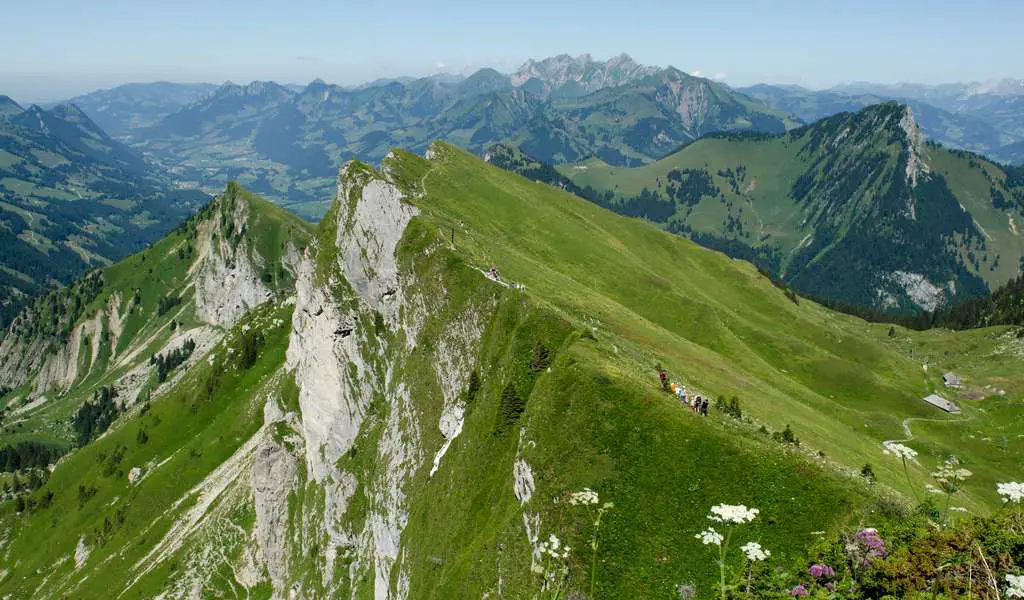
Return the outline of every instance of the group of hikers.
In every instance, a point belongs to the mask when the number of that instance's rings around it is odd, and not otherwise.
[[[708,399],[695,394],[691,396],[683,385],[675,382],[669,383],[665,370],[659,369],[659,377],[662,387],[677,396],[684,406],[689,406],[692,412],[703,416],[708,416],[709,403]]]

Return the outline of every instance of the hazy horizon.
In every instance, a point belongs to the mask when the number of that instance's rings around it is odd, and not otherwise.
[[[436,76],[468,76],[483,68],[493,68],[505,74],[514,72],[528,60],[542,60],[550,56],[527,58],[512,68],[501,68],[490,65],[481,65],[458,72],[450,71],[436,71],[419,74],[399,73],[384,75],[356,81],[338,82],[317,75],[306,81],[259,78],[247,80],[228,79],[217,81],[157,79],[120,81],[94,84],[85,83],[75,86],[52,85],[53,92],[19,94],[8,92],[7,79],[0,79],[0,95],[6,95],[24,107],[34,104],[50,104],[70,100],[76,97],[98,91],[108,90],[127,85],[141,85],[163,83],[187,85],[211,85],[218,86],[230,83],[244,85],[259,81],[273,81],[283,86],[305,86],[318,79],[330,84],[346,87],[356,87],[380,80],[414,79]],[[1022,81],[1024,78],[1008,77],[935,82],[862,80],[840,81],[828,86],[813,86],[781,80],[775,81],[762,80],[749,82],[734,82],[720,74],[708,73],[698,70],[680,69],[689,74],[722,82],[734,88],[742,88],[760,84],[783,86],[797,86],[812,90],[825,90],[850,85],[868,84],[881,85],[918,85],[933,86],[982,83],[1004,80]],[[593,58],[604,62],[613,56]],[[653,65],[660,67],[678,67],[674,65]]]
[[[726,6],[685,6],[660,0],[641,0],[626,10],[613,10],[576,0],[556,4],[525,0],[510,11],[460,0],[426,4],[397,1],[386,8],[312,1],[285,8],[271,0],[226,0],[212,5],[194,0],[169,4],[49,0],[45,13],[27,2],[5,5],[5,21],[0,27],[0,52],[16,59],[0,62],[0,92],[24,103],[56,101],[123,84],[156,81],[221,83],[260,80],[304,84],[317,78],[347,87],[376,79],[445,73],[468,74],[484,66],[511,73],[529,58],[589,53],[601,61],[625,51],[641,64],[668,66],[722,80],[734,88],[758,83],[793,84],[819,90],[850,82],[938,84],[1024,78],[1024,67],[1016,58],[1024,53],[1024,41],[1014,30],[1024,19],[1024,4],[983,0],[967,5],[949,0],[892,2],[868,0],[857,5],[827,0],[813,4],[791,1],[768,6],[757,0],[737,0]]]

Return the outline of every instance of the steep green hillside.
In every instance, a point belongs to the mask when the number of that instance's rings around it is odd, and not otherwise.
[[[139,153],[112,139],[75,106],[63,105],[47,111],[35,106],[0,121],[0,264],[0,327],[5,327],[27,299],[56,284],[66,284],[89,269],[108,264],[160,238],[208,198],[200,192],[175,189],[162,174],[148,166]]]
[[[1,406],[6,407],[5,437],[73,443],[77,437],[68,420],[81,404],[106,386],[124,406],[133,406],[162,384],[149,360],[152,355],[179,347],[190,337],[203,352],[219,338],[218,328],[235,323],[247,309],[293,287],[295,262],[308,236],[309,224],[232,184],[227,191],[153,246],[111,266],[94,271],[71,286],[52,291],[34,301],[6,328],[0,341],[0,389],[6,390]]]
[[[180,260],[175,249],[194,242],[198,258],[180,264],[165,283],[184,297],[164,318],[181,319],[189,336],[201,326],[216,332],[164,383],[118,417],[108,432],[65,458],[39,489],[0,506],[3,539],[0,593],[20,597],[357,597],[400,598],[534,597],[568,568],[563,591],[599,598],[665,598],[687,583],[707,597],[718,571],[697,539],[710,505],[723,502],[759,507],[761,514],[742,534],[760,541],[780,559],[799,557],[813,540],[902,511],[897,494],[917,494],[938,462],[954,451],[975,473],[956,503],[978,515],[999,507],[993,483],[1022,477],[1020,342],[1009,329],[916,333],[867,324],[806,301],[795,303],[749,265],[485,163],[450,145],[438,143],[423,158],[395,150],[378,171],[355,161],[341,170],[336,201],[307,243],[302,226],[232,187],[201,216],[147,252],[112,268],[144,278],[143,261]],[[658,385],[658,365],[697,394],[738,398],[744,417],[694,415]],[[921,401],[950,367],[964,378],[960,416],[947,415]],[[594,514],[568,500],[585,487],[613,505],[603,516],[596,562],[590,548]],[[882,454],[881,441],[907,438],[920,453],[905,475],[901,462]],[[254,294],[261,264],[283,266],[282,286]],[[29,420],[48,404],[26,384],[13,394],[35,398],[13,418]],[[543,551],[552,534],[572,550],[559,559]],[[77,377],[59,404],[90,395]],[[170,348],[155,341],[136,352],[151,378],[150,348]],[[870,462],[880,483],[868,486],[857,472]],[[776,441],[788,425],[800,444]],[[108,367],[115,388],[125,380]]]
[[[892,310],[934,309],[944,303],[981,294],[1019,273],[1024,246],[1018,225],[1024,218],[1024,187],[1017,178],[985,158],[924,143],[910,110],[892,103],[869,107],[857,113],[843,113],[784,135],[711,135],[651,165],[633,169],[614,168],[596,160],[558,167],[583,195],[624,214],[646,218],[709,246],[756,262],[800,292],[828,300]]]

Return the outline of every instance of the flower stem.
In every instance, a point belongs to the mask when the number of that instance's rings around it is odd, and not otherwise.
[[[608,506],[607,504],[597,509],[596,514],[596,518],[594,522],[594,532],[591,539],[592,557],[590,584],[590,600],[595,598],[594,593],[596,581],[596,572],[599,538],[599,532],[603,515]]]
[[[910,477],[906,457],[902,457],[902,459],[905,475],[911,490],[911,491],[914,496],[915,500],[919,505],[921,502],[920,498],[918,495],[915,487]]]
[[[725,558],[727,553],[727,549],[731,535],[732,528],[730,526],[727,530],[725,539],[720,547],[720,556],[719,560],[720,572],[720,596],[721,600],[726,600],[726,569]]]

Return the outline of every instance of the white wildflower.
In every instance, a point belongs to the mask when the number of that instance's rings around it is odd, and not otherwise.
[[[568,545],[560,553],[559,549],[561,548],[561,541],[556,535],[551,534],[548,539],[540,542],[537,549],[538,553],[542,556],[547,555],[554,559],[565,559],[569,556],[570,548]]]
[[[959,460],[954,455],[945,461],[941,467],[931,474],[939,485],[943,492],[951,494],[959,490],[965,480],[974,474],[967,469],[959,467]]]
[[[599,503],[598,493],[589,488],[584,488],[582,491],[571,493],[569,502],[573,505],[595,505]]]
[[[700,539],[704,545],[713,545],[720,546],[724,539],[722,535],[712,528],[709,528],[704,531],[695,535],[695,539]]]
[[[1024,500],[1024,483],[1018,482],[1008,482],[1004,483],[997,483],[997,493],[1003,498],[1004,502],[1011,503],[1018,503]]]
[[[1024,598],[1024,575],[1015,575],[1007,574],[1005,577],[1008,587],[1006,591],[1006,596],[1009,598]]]
[[[937,494],[944,494],[943,490],[942,490],[935,486],[931,484],[926,484],[925,487],[926,491],[930,493]]]
[[[917,456],[917,451],[905,445],[895,442],[887,441],[883,443],[884,448],[883,453],[894,455],[905,460],[909,459],[912,460]]]
[[[754,520],[759,512],[757,508],[748,508],[743,505],[733,505],[722,504],[711,507],[711,513],[708,517],[711,521],[740,524],[750,522]]]
[[[764,561],[771,555],[770,551],[762,548],[758,542],[749,542],[742,546],[741,550],[746,556],[749,561]]]
[[[964,513],[968,513],[968,509],[964,507],[950,507],[949,510],[952,511]]]

